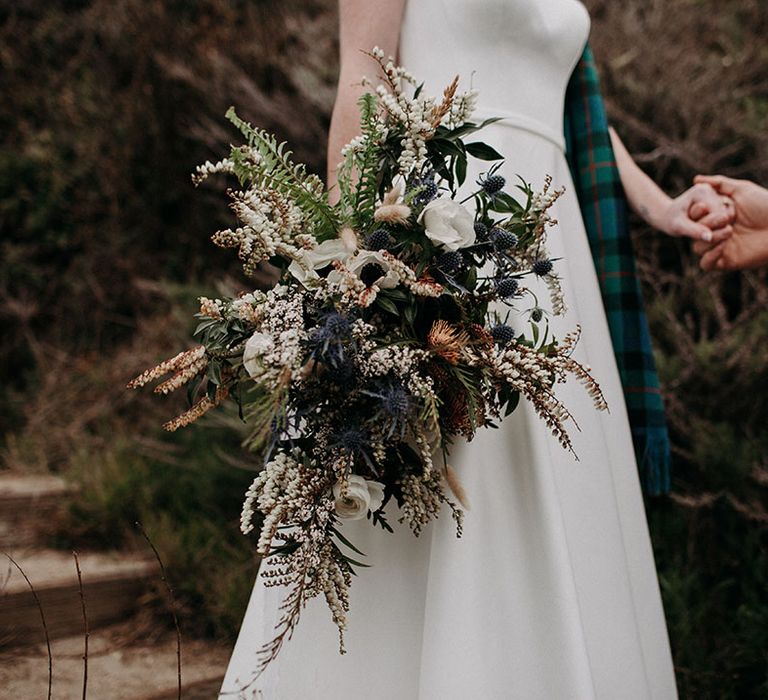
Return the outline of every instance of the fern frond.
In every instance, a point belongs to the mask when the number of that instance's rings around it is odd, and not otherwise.
[[[372,220],[374,212],[379,182],[378,181],[380,158],[380,143],[383,136],[382,127],[377,114],[377,104],[375,96],[369,92],[360,97],[358,103],[361,113],[361,130],[363,138],[364,149],[356,154],[355,165],[358,175],[358,184],[354,195],[355,209],[353,214],[358,225]]]
[[[234,124],[246,139],[250,148],[258,154],[258,158],[246,157],[241,148],[233,148],[231,158],[234,163],[234,171],[241,183],[250,182],[258,186],[272,189],[291,198],[305,214],[313,235],[320,241],[335,237],[341,225],[337,212],[330,204],[322,182],[316,175],[307,173],[306,168],[303,164],[296,164],[291,160],[292,152],[286,148],[286,142],[279,143],[273,135],[263,130],[255,128],[240,118],[236,113],[234,107],[230,107],[226,114],[227,119]]]

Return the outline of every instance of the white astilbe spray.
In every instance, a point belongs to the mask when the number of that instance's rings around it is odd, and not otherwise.
[[[300,452],[279,453],[267,464],[248,489],[241,517],[241,530],[247,534],[255,528],[253,520],[256,510],[263,516],[256,550],[265,558],[261,574],[267,587],[287,587],[287,594],[280,607],[281,617],[276,628],[277,636],[258,651],[261,657],[259,672],[274,658],[297,624],[302,610],[310,598],[323,594],[340,634],[340,652],[344,652],[343,639],[349,605],[350,570],[330,537],[331,522],[334,514],[334,503],[331,493],[331,485],[325,472],[308,463]],[[286,545],[290,547],[284,554],[268,557],[274,550]]]
[[[242,225],[235,229],[227,229],[215,233],[212,238],[215,244],[225,248],[238,248],[238,255],[243,263],[244,272],[249,275],[255,274],[258,265],[273,256],[280,255],[292,260],[300,260],[302,250],[314,247],[317,243],[313,236],[304,231],[304,214],[298,206],[282,193],[266,188],[261,188],[242,191],[231,191],[229,196],[233,199],[231,206]]]
[[[402,151],[398,160],[399,172],[405,176],[422,168],[427,159],[426,141],[433,137],[436,126],[432,120],[436,104],[434,97],[420,95],[416,98],[411,94],[417,83],[413,76],[401,66],[396,66],[391,59],[385,61],[383,52],[375,47],[371,54],[379,63],[385,77],[385,84],[377,86],[376,93],[379,103],[393,122],[401,127],[403,132],[401,140]]]
[[[448,498],[443,487],[442,475],[438,471],[434,470],[424,475],[404,475],[399,481],[402,491],[403,500],[402,515],[398,520],[407,524],[415,536],[419,536],[423,530],[432,520],[437,518],[443,502],[450,508],[455,522],[458,536],[462,534],[464,512],[461,508]]]
[[[241,530],[246,535],[254,529],[253,519],[254,509],[264,515],[257,546],[257,552],[265,557],[270,553],[274,539],[279,527],[286,522],[297,522],[311,511],[318,497],[328,486],[321,470],[306,467],[301,460],[301,454],[278,453],[273,459],[265,464],[264,468],[254,480],[247,492],[241,516]]]
[[[192,176],[193,183],[197,186],[210,176],[217,174],[234,174],[234,161],[230,158],[226,158],[214,163],[207,161],[203,164],[196,167],[196,171]]]
[[[545,179],[545,183],[541,192],[531,192],[531,205],[525,216],[524,221],[533,235],[527,240],[526,244],[520,246],[510,253],[509,257],[519,269],[535,269],[536,264],[542,261],[550,261],[546,248],[547,229],[557,224],[556,220],[551,217],[550,211],[554,204],[564,193],[564,188],[552,189],[552,178],[548,175]],[[565,315],[567,308],[560,278],[554,270],[542,274],[537,272],[546,286],[548,291],[553,314],[557,316]],[[548,267],[552,267],[550,262]]]
[[[451,105],[448,115],[448,125],[452,127],[456,127],[470,120],[476,107],[479,91],[473,89],[456,95]]]
[[[184,381],[173,388],[177,388],[204,369],[207,365],[206,348],[201,344],[195,348],[182,352],[171,358],[144,372],[127,384],[127,388],[136,388],[144,386],[171,372],[175,372],[177,376],[185,377]],[[158,393],[168,393],[171,389],[164,389]],[[194,372],[189,374],[194,367]],[[169,386],[168,382],[164,383]]]
[[[513,342],[497,352],[496,367],[497,376],[506,383],[512,390],[520,392],[533,406],[539,416],[545,423],[564,448],[573,453],[573,447],[565,423],[570,420],[578,428],[575,419],[565,406],[555,395],[552,389],[555,383],[564,383],[571,375],[584,385],[591,398],[596,409],[602,411],[607,410],[607,404],[598,384],[591,376],[589,368],[578,363],[571,355],[580,333],[580,328],[566,337],[561,347],[549,354],[542,353],[524,344]]]
[[[266,293],[264,301],[260,306],[260,322],[257,330],[273,339],[269,347],[260,357],[260,362],[264,372],[260,381],[273,384],[284,381],[286,373],[294,380],[301,378],[303,371],[303,348],[307,338],[303,317],[304,293],[298,288],[278,286]]]

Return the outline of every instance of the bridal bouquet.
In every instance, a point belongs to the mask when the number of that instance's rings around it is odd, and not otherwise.
[[[472,438],[477,428],[492,427],[525,398],[564,447],[571,449],[565,422],[571,417],[552,389],[571,375],[584,384],[600,410],[606,405],[587,369],[571,358],[577,331],[558,342],[548,333],[547,316],[526,281],[539,277],[550,291],[552,314],[565,312],[559,281],[545,247],[550,207],[560,194],[548,184],[538,194],[521,180],[519,201],[505,191],[506,181],[498,172],[502,156],[486,144],[470,138],[485,125],[470,121],[477,94],[459,91],[456,78],[439,99],[424,96],[413,77],[374,49],[373,53],[384,79],[360,98],[361,134],[344,148],[338,172],[339,202],[332,205],[321,181],[290,160],[290,152],[272,136],[241,121],[231,109],[227,115],[248,141],[223,160],[198,167],[196,183],[217,172],[235,175],[240,186],[229,193],[239,225],[213,234],[215,245],[236,249],[247,275],[267,261],[280,270],[280,281],[268,291],[253,291],[232,299],[202,299],[196,334],[201,343],[144,373],[128,385],[137,388],[170,373],[154,390],[164,395],[189,383],[194,402],[190,409],[165,425],[169,431],[187,425],[227,399],[236,401],[251,430],[248,446],[263,455],[264,467],[246,494],[241,521],[243,533],[256,529],[265,585],[288,587],[274,639],[262,649],[264,666],[274,658],[295,627],[308,598],[323,594],[340,633],[342,653],[352,576],[362,554],[343,532],[343,521],[367,518],[372,526],[390,531],[393,516],[417,534],[447,506],[461,534],[464,495],[448,460],[451,441]],[[492,163],[463,200],[457,194],[465,183],[469,157]],[[511,306],[525,304],[526,332],[513,329],[506,316]]]

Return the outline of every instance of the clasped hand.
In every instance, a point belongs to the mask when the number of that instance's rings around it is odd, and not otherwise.
[[[760,267],[768,264],[768,190],[750,181],[733,179],[722,176],[700,176],[696,176],[694,188],[702,186],[712,188],[722,200],[724,206],[731,214],[730,225],[725,228],[726,234],[722,240],[700,240],[694,243],[694,251],[701,256],[700,264],[703,270],[740,270]],[[719,226],[720,219],[713,215],[708,205],[702,200],[694,200],[688,212],[691,219],[704,226]]]

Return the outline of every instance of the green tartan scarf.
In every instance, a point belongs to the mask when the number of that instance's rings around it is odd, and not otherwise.
[[[587,47],[568,85],[565,107],[565,131],[567,158],[581,209],[598,277],[630,421],[641,481],[646,492],[654,495],[667,492],[670,487],[670,446],[664,410],[640,288],[636,272],[633,249],[629,232],[626,201],[609,136],[607,115],[600,91],[599,79],[591,49]]]

